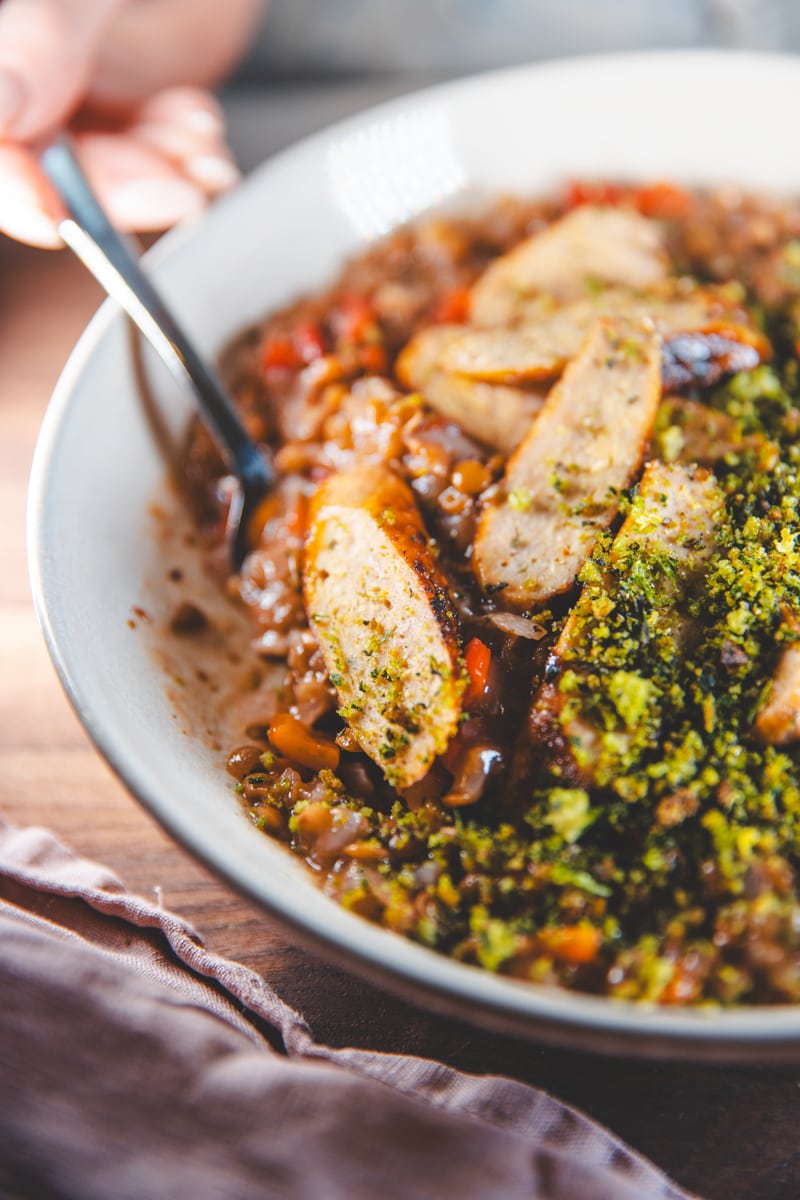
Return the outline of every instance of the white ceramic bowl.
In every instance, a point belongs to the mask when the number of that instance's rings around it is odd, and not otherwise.
[[[800,1053],[800,1006],[716,1012],[650,1009],[528,985],[448,960],[346,912],[322,895],[301,863],[250,825],[234,798],[219,753],[209,748],[202,721],[187,719],[127,620],[146,592],[146,577],[162,580],[164,565],[149,530],[146,510],[166,471],[132,380],[123,321],[109,302],[91,323],[63,373],[43,428],[34,466],[30,508],[30,547],[34,593],[50,649],[69,696],[98,748],[136,796],[188,849],[288,925],[308,944],[401,994],[488,1026],[538,1038],[618,1052],[769,1061]],[[800,191],[796,117],[800,102],[800,62],[790,58],[708,53],[668,53],[576,60],[483,75],[397,100],[321,133],[270,161],[195,228],[166,237],[150,259],[156,278],[200,342],[213,354],[240,327],[297,294],[325,283],[364,242],[433,205],[457,203],[473,193],[510,189],[533,194],[570,177],[670,179],[694,184],[739,183],[755,188]],[[185,397],[174,395],[168,404],[176,427],[184,426],[190,412]]]

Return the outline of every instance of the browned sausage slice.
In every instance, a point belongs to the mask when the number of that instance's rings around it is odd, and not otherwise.
[[[778,447],[762,434],[744,434],[740,423],[720,410],[681,396],[665,396],[660,406],[656,423],[656,436],[654,440],[654,452],[665,461],[712,466],[731,454],[741,454],[747,451],[757,451],[760,466],[768,470],[775,466],[779,454]]]
[[[471,309],[474,324],[490,326],[505,325],[517,319],[527,298],[543,292],[563,302],[586,295],[587,288],[599,284],[616,284],[636,290],[645,290],[666,277],[667,262],[657,224],[632,211],[587,206],[576,209],[540,232],[525,240],[490,265],[473,287]]]
[[[756,717],[755,730],[763,742],[773,745],[788,745],[800,739],[800,645],[794,643],[788,645],[782,652],[768,693]],[[800,631],[800,621],[788,614],[784,623],[795,635]]]
[[[651,328],[630,327],[600,322],[551,393],[530,432],[509,461],[499,499],[483,515],[475,542],[474,561],[478,577],[485,590],[503,589],[503,604],[523,610],[535,607],[572,587],[580,567],[590,554],[599,532],[610,524],[619,509],[619,493],[632,482],[640,466],[653,427],[660,394],[660,340]]]
[[[716,532],[724,506],[724,498],[712,473],[701,468],[651,461],[644,470],[636,499],[609,552],[610,565],[624,571],[625,553],[634,550],[636,562],[641,560],[642,552],[670,560],[676,571],[659,576],[659,608],[668,624],[677,655],[692,633],[692,620],[685,612],[683,598],[706,567],[717,545]],[[534,753],[567,782],[586,787],[598,782],[597,776],[604,754],[603,730],[573,704],[568,706],[559,684],[566,668],[580,674],[585,668],[586,649],[591,645],[595,614],[595,597],[585,589],[565,622],[553,655],[558,668],[539,690],[531,709],[528,730]],[[613,746],[624,754],[631,733],[624,726],[614,732]],[[606,586],[613,592],[613,580],[607,575]]]
[[[457,730],[466,679],[460,653],[455,613],[447,586],[436,567],[427,535],[410,489],[387,468],[381,465],[334,474],[320,486],[312,501],[303,579],[305,606],[341,704],[340,710],[364,751],[382,768],[389,782],[400,789],[421,780]]]
[[[611,548],[611,563],[618,563],[623,552],[633,544],[667,556],[679,567],[684,577],[705,568],[716,546],[715,531],[724,508],[724,499],[713,474],[704,468],[653,461],[648,463],[642,475],[636,499]]]
[[[486,382],[518,385],[559,375],[567,362],[577,354],[591,329],[600,318],[624,319],[635,322],[651,319],[657,331],[665,335],[701,330],[709,324],[715,304],[711,296],[699,292],[695,298],[673,298],[660,295],[642,296],[620,289],[611,289],[603,294],[578,300],[549,312],[544,312],[534,321],[527,321],[514,328],[473,329],[461,327],[461,334],[452,336],[442,350],[438,365],[444,370]]]
[[[450,344],[465,335],[463,326],[438,326],[425,329],[410,341],[398,359],[396,366],[397,376],[405,386],[419,392],[430,406],[448,418],[455,421],[470,435],[505,454],[510,454],[528,432],[533,418],[543,403],[541,395],[515,388],[473,380],[450,373],[441,368],[439,360]]]

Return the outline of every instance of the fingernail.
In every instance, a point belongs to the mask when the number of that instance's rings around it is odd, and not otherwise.
[[[54,249],[61,247],[63,242],[53,221],[39,209],[21,202],[15,203],[4,197],[0,207],[0,229],[12,238],[41,248]]]
[[[0,134],[7,132],[22,107],[25,96],[25,89],[22,81],[17,74],[4,67],[0,67]]]
[[[200,155],[190,159],[185,163],[184,168],[188,174],[209,192],[219,192],[229,189],[239,182],[241,175],[237,167],[230,159],[215,155]]]
[[[144,231],[164,229],[203,210],[204,200],[197,187],[187,181],[176,179],[146,179],[133,181],[119,185],[107,196],[107,204],[111,218],[129,229]]]
[[[193,108],[179,111],[171,114],[171,121],[175,124],[202,136],[212,138],[221,138],[226,128],[224,117],[216,112],[203,108]]]

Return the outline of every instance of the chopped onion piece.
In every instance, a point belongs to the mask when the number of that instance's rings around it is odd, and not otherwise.
[[[486,619],[503,632],[516,636],[532,640],[540,640],[546,636],[547,630],[542,624],[516,614],[505,612],[496,612],[488,614]]]
[[[503,769],[503,757],[499,748],[491,745],[477,744],[467,748],[460,757],[456,767],[454,782],[452,788],[442,799],[442,803],[450,807],[460,807],[475,803],[480,800],[488,782]]]

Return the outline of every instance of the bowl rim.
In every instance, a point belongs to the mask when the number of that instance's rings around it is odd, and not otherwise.
[[[667,1008],[528,984],[460,963],[376,926],[367,937],[363,919],[351,916],[344,935],[300,919],[280,891],[244,879],[216,853],[215,845],[179,814],[139,777],[136,760],[126,756],[124,740],[93,708],[68,652],[61,646],[51,617],[57,601],[50,586],[46,536],[47,491],[51,463],[56,456],[62,424],[73,394],[104,336],[122,318],[114,302],[106,299],[85,328],[58,379],[37,440],[30,476],[27,517],[29,575],[36,614],[61,685],[91,741],[123,784],[179,844],[234,889],[263,908],[309,949],[403,998],[497,1031],[581,1049],[653,1058],[680,1057],[719,1062],[786,1062],[787,1056],[800,1058],[800,1004],[730,1008]],[[409,106],[443,100],[478,87],[499,87],[530,75],[562,74],[588,67],[613,71],[621,64],[672,68],[682,60],[700,68],[775,68],[777,62],[794,72],[800,85],[800,59],[788,54],[690,49],[590,55],[485,71],[410,92],[329,125],[270,157],[248,177],[242,188],[251,189],[266,175],[327,145],[331,138]],[[167,233],[145,257],[148,268],[159,268],[202,236],[203,221]],[[236,200],[235,193],[216,204],[217,221]],[[359,950],[359,941],[368,943],[369,955]]]

